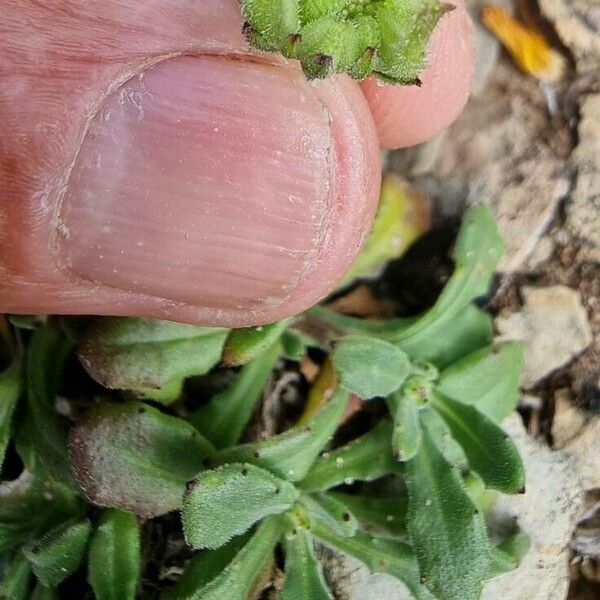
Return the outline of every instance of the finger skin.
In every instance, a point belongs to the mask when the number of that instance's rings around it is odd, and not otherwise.
[[[454,0],[455,9],[443,16],[433,34],[428,53],[428,66],[420,78],[421,86],[394,86],[382,84],[378,79],[370,78],[361,84],[374,118],[382,148],[399,148],[418,144],[433,138],[451,124],[461,112],[468,98],[474,69],[474,48],[472,24],[465,9],[464,0]]]
[[[314,85],[305,81],[297,67],[276,57],[252,54],[242,39],[239,6],[235,0],[108,2],[7,0],[0,29],[0,120],[3,128],[0,143],[0,311],[15,313],[98,314],[148,316],[215,326],[249,326],[273,321],[306,309],[328,293],[345,274],[360,246],[375,212],[380,178],[378,144],[371,114],[358,86],[343,76]],[[198,133],[205,125],[206,110],[215,112],[219,98],[215,90],[184,107],[174,105],[172,115],[157,109],[177,97],[177,72],[197,87],[213,80],[220,61],[227,61],[232,74],[242,64],[244,77],[223,77],[223,101],[245,114],[239,119],[233,111],[225,125],[231,138],[204,137]],[[124,206],[131,232],[103,236],[105,221]],[[306,97],[306,107],[284,106],[269,110],[269,97],[284,97],[288,85],[294,97]],[[129,117],[136,106],[143,115],[155,115],[153,137]],[[155,242],[139,261],[131,252],[133,235]],[[311,127],[292,124],[296,110],[311,116]],[[297,209],[288,207],[287,187],[298,190]],[[259,73],[265,80],[259,93],[241,87],[258,80]],[[153,85],[152,94],[137,94],[144,79]],[[249,142],[246,154],[235,154],[234,143]],[[278,163],[272,160],[279,147],[289,150]],[[110,158],[129,143],[122,162]],[[166,184],[184,180],[184,194]],[[98,140],[93,133],[109,131],[115,135]],[[145,154],[157,161],[148,173]],[[240,205],[245,206],[246,222],[240,226]],[[106,171],[90,172],[95,160]],[[219,226],[227,234],[215,241]],[[209,241],[194,245],[200,234]],[[113,251],[105,258],[98,247]],[[244,170],[257,176],[241,179]],[[201,185],[212,176],[212,188]],[[281,225],[275,224],[272,215],[280,215]],[[207,159],[220,151],[220,161]],[[243,229],[242,244],[236,236]]]

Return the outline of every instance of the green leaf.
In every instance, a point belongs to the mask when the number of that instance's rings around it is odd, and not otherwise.
[[[193,597],[196,592],[220,574],[246,544],[251,537],[249,534],[234,538],[227,544],[215,550],[197,552],[188,563],[183,574],[175,586],[167,591],[164,595],[165,600],[181,600]]]
[[[288,360],[298,362],[306,353],[306,346],[305,341],[301,336],[290,330],[286,330],[281,339],[283,356]]]
[[[412,459],[418,451],[421,443],[422,434],[419,419],[419,408],[413,399],[401,393],[388,398],[388,405],[393,418],[394,424],[392,436],[392,447],[396,460],[405,461]]]
[[[263,326],[232,330],[227,339],[223,351],[223,362],[231,366],[247,364],[276,344],[291,322],[290,318],[281,321],[268,325]]]
[[[205,584],[185,596],[177,596],[177,600],[245,600],[253,597],[258,582],[260,582],[271,562],[274,548],[278,542],[282,533],[280,520],[276,517],[270,517],[259,526],[254,534],[228,565],[215,577]]]
[[[359,530],[354,537],[343,537],[317,523],[311,530],[312,535],[328,545],[356,558],[367,566],[372,572],[388,574],[398,579],[404,583],[416,600],[435,600],[432,596],[420,583],[419,567],[414,554],[410,546],[393,540],[372,536]],[[455,600],[461,597],[456,596]]]
[[[408,498],[404,496],[382,498],[340,493],[332,493],[328,495],[343,503],[359,522],[364,529],[371,529],[396,535],[402,535],[406,533],[406,517]]]
[[[490,346],[478,350],[459,360],[442,371],[437,386],[445,394],[457,399],[466,404],[474,404],[482,413],[499,422],[516,409],[519,395],[519,382],[523,361],[523,346],[517,342],[508,342],[495,346]]]
[[[14,363],[0,374],[0,471],[4,462],[5,454],[11,436],[13,415],[19,398],[21,393],[22,383],[22,366],[19,360]]]
[[[17,554],[12,559],[6,571],[0,584],[0,597],[4,600],[29,600],[29,591],[31,576],[31,568],[27,559],[22,554]]]
[[[409,503],[407,517],[407,528],[417,555],[424,584],[441,600],[479,600],[483,581],[488,571],[490,556],[484,519],[468,496],[459,473],[442,456],[425,427],[421,445],[418,454],[406,464],[405,476],[409,491]]]
[[[30,600],[59,600],[60,598],[59,594],[57,589],[53,587],[48,587],[44,585],[40,582],[37,583]]]
[[[331,357],[335,369],[339,376],[341,385],[361,398],[368,399],[378,396],[385,397],[397,390],[402,384],[410,371],[410,362],[406,354],[390,343],[369,336],[350,335],[342,339],[335,347]]]
[[[107,388],[129,390],[139,396],[166,397],[156,394],[166,387],[171,391],[168,399],[186,377],[205,374],[219,362],[229,330],[218,328],[205,328],[165,321],[135,318],[107,318],[96,321],[82,338],[78,354],[83,366],[93,378]]]
[[[464,339],[462,353],[477,348],[474,344],[484,336],[489,325],[489,320],[479,314],[478,310],[473,307],[467,309],[475,299],[486,294],[490,286],[494,272],[502,255],[503,245],[495,220],[490,210],[482,206],[475,206],[467,211],[457,240],[454,253],[455,263],[455,271],[434,306],[412,325],[397,332],[390,340],[403,350],[413,359],[429,360],[438,366],[445,366],[460,356],[456,347],[460,340]]]
[[[430,220],[429,200],[421,193],[407,184],[399,176],[392,174],[386,174],[382,181],[380,197],[377,213],[367,239],[344,282],[348,283],[358,277],[373,275],[387,262],[403,255],[412,243],[429,228]]]
[[[33,571],[42,584],[48,587],[55,587],[77,570],[83,561],[91,529],[91,523],[85,519],[77,522],[68,522],[50,531],[40,539],[26,546],[21,550],[30,563]]]
[[[202,469],[203,458],[213,451],[212,446],[188,423],[181,419],[166,415],[156,409],[139,402],[130,402],[123,404],[104,404],[91,409],[84,418],[73,427],[70,437],[70,450],[77,479],[89,500],[98,505],[130,511],[144,518],[150,518],[180,508],[186,483]]]
[[[358,527],[358,522],[347,506],[341,502],[332,495],[323,493],[308,495],[302,495],[299,501],[302,506],[307,510],[307,519],[311,522],[320,522],[333,531],[338,535],[345,536],[354,536]]]
[[[320,566],[314,554],[312,538],[302,529],[298,529],[295,534],[291,533],[284,536],[285,564],[285,581],[279,600],[334,600],[328,589],[322,574]]]
[[[226,448],[234,445],[238,442],[248,423],[268,381],[279,356],[280,349],[279,344],[275,344],[241,369],[232,385],[220,393],[215,395],[209,402],[191,415],[188,419],[216,448]]]
[[[492,549],[492,558],[490,572],[490,578],[498,576],[516,569],[529,550],[531,545],[529,537],[519,530],[497,546]]]
[[[8,318],[9,322],[15,327],[20,329],[29,330],[34,330],[40,327],[45,325],[47,321],[47,316],[43,315],[9,315]]]
[[[346,445],[326,453],[319,457],[305,478],[301,481],[300,486],[305,491],[321,491],[343,483],[351,484],[356,480],[371,481],[391,473],[399,472],[399,467],[394,460],[391,450],[392,425],[388,420],[384,420],[371,431]]]
[[[141,555],[140,544],[140,531],[137,519],[133,514],[115,510],[104,510],[101,514],[90,542],[88,568],[90,582],[97,600],[135,600],[140,576]]]
[[[525,486],[525,474],[523,464],[516,447],[510,438],[496,423],[472,406],[457,401],[434,390],[432,398],[433,405],[449,427],[455,440],[461,445],[472,469],[481,476],[487,487],[506,493],[519,493]]]
[[[32,480],[28,473],[24,473],[18,480],[4,483],[0,486],[0,552],[6,552],[42,535],[59,524],[82,514],[84,509],[83,505],[66,487],[51,480],[44,481]]]
[[[256,523],[268,516],[280,514],[292,506],[298,495],[296,488],[290,483],[265,470],[250,464],[234,464],[225,465],[213,470],[203,472],[188,484],[183,500],[182,519],[184,532],[187,543],[195,548],[219,548],[235,536],[243,533]]]
[[[337,389],[327,405],[318,412],[309,422],[307,426],[293,428],[279,435],[274,436],[266,440],[247,444],[223,450],[210,458],[216,464],[239,462],[254,464],[262,467],[285,479],[292,481],[298,481],[304,478],[318,455],[335,431],[340,420],[344,413],[348,400],[348,393],[341,389]]]
[[[72,474],[72,468],[67,449],[67,426],[60,418],[54,408],[56,392],[65,361],[72,348],[71,342],[67,340],[59,329],[50,324],[34,331],[30,341],[26,359],[26,367],[25,371],[27,398],[24,420],[19,425],[16,442],[17,449],[29,471],[42,477],[51,476],[57,481],[70,486],[74,485]]]

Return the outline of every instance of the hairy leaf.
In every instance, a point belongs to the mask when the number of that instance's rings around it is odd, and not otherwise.
[[[361,398],[368,399],[378,396],[385,397],[397,390],[410,372],[410,362],[406,354],[388,342],[367,336],[351,335],[342,339],[336,346],[331,356],[333,364],[339,376],[341,385]]]
[[[84,508],[81,502],[64,486],[49,480],[45,481],[33,480],[28,473],[24,473],[18,480],[4,483],[0,486],[0,552],[5,552],[42,535],[59,524],[70,519],[80,516],[83,512]]]
[[[273,551],[280,538],[282,531],[280,520],[276,517],[270,517],[260,524],[256,531],[250,539],[223,570],[207,583],[190,592],[185,596],[177,596],[177,600],[244,600],[251,598],[257,584],[271,563]]]
[[[415,456],[419,449],[421,442],[422,434],[419,419],[419,408],[412,398],[400,393],[393,396],[388,399],[388,405],[392,414],[394,424],[392,436],[392,447],[396,460],[403,461],[409,460]]]
[[[6,571],[3,575],[3,579],[0,585],[0,598],[7,600],[29,600],[29,589],[31,577],[31,568],[27,559],[21,554],[16,554],[12,559]]]
[[[247,534],[235,538],[223,546],[214,550],[197,552],[188,563],[184,572],[174,587],[170,589],[164,594],[165,600],[180,600],[193,597],[196,592],[215,578],[222,572],[249,540],[251,535]]]
[[[258,465],[285,479],[292,481],[298,481],[304,478],[318,455],[335,431],[348,403],[348,393],[342,389],[338,389],[325,407],[318,412],[305,426],[293,428],[279,435],[274,436],[266,440],[243,445],[221,451],[210,459],[217,464],[233,462],[242,462]]]
[[[495,346],[491,346],[477,350],[443,370],[437,385],[443,393],[457,399],[466,404],[474,404],[482,413],[499,422],[516,409],[519,393],[519,382],[523,361],[523,348],[519,342],[508,342]]]
[[[435,600],[425,587],[420,584],[419,567],[414,553],[408,545],[388,539],[375,537],[363,532],[359,531],[352,537],[342,537],[317,523],[311,530],[313,535],[326,544],[360,560],[373,572],[386,573],[398,579],[404,583],[416,600]]]
[[[209,402],[191,415],[188,419],[216,448],[226,448],[236,444],[241,436],[247,425],[270,377],[279,355],[279,345],[275,344],[245,366],[236,377],[235,381],[225,390],[211,398]]]
[[[397,535],[403,535],[406,531],[406,516],[408,501],[407,496],[388,497],[384,498],[365,496],[343,493],[332,493],[328,495],[343,503],[359,522],[364,529],[372,529]]]
[[[388,420],[384,420],[371,431],[346,445],[326,453],[319,457],[310,471],[300,484],[301,488],[308,491],[321,491],[343,483],[352,483],[356,480],[370,481],[391,473],[399,472],[399,467],[392,456],[391,443],[392,426]]]
[[[511,536],[492,549],[492,558],[490,567],[490,578],[498,576],[511,571],[518,567],[522,559],[526,555],[530,548],[531,543],[527,535],[520,531],[518,531]]]
[[[89,580],[97,600],[135,600],[140,576],[141,557],[139,525],[137,519],[133,514],[115,510],[105,510],[101,514],[91,539],[89,553]]]
[[[167,386],[171,391],[177,390],[182,380],[188,376],[205,374],[220,361],[221,355],[229,330],[216,328],[205,328],[165,321],[135,318],[109,318],[96,321],[83,337],[79,349],[79,357],[84,367],[92,377],[107,388],[129,390],[142,397],[149,394],[154,396]]]
[[[525,474],[523,464],[516,447],[510,438],[496,423],[472,406],[457,401],[434,390],[433,395],[433,405],[449,427],[455,440],[461,445],[473,470],[478,473],[488,487],[507,493],[519,493],[525,486]]]
[[[186,483],[202,469],[202,461],[214,448],[189,424],[181,419],[163,414],[156,409],[139,402],[129,402],[124,404],[103,404],[89,411],[85,418],[73,427],[70,438],[70,449],[77,479],[90,501],[98,505],[127,510],[147,519],[180,508]]]
[[[189,483],[183,501],[182,518],[185,537],[188,544],[195,548],[204,548],[215,549],[222,546],[235,536],[245,533],[251,526],[270,515],[280,514],[290,508],[298,497],[298,492],[292,484],[254,465],[231,463],[203,473]]]
[[[322,574],[320,566],[314,554],[312,539],[304,529],[299,529],[294,533],[287,534],[284,539],[285,561],[285,581],[279,600],[334,600],[328,589]]]
[[[30,563],[33,571],[42,584],[48,587],[55,587],[78,569],[84,558],[92,524],[86,519],[75,522],[68,522],[50,531],[40,539],[22,548],[23,553]]]
[[[469,343],[469,338],[480,337],[485,333],[483,317],[477,318],[478,313],[475,308],[465,311],[475,299],[486,294],[491,283],[493,274],[502,255],[503,245],[495,220],[490,210],[482,206],[475,206],[467,211],[456,244],[454,253],[455,263],[455,271],[433,308],[426,313],[410,327],[398,331],[390,340],[395,343],[413,359],[429,360],[439,366],[444,366],[459,356],[453,350],[460,339],[465,338]],[[472,351],[476,348],[471,341],[468,345]]]
[[[38,581],[31,596],[30,600],[59,600],[60,598],[59,593],[57,589],[53,587],[48,587],[44,585],[39,581]]]
[[[42,477],[52,476],[56,481],[73,486],[72,469],[67,447],[67,428],[54,409],[56,391],[65,361],[72,348],[71,342],[67,340],[59,329],[50,324],[34,331],[30,341],[26,359],[26,404],[24,417],[18,429],[16,445],[20,455],[29,471]]]
[[[441,600],[478,600],[488,570],[490,558],[484,519],[468,496],[459,473],[442,456],[425,427],[419,451],[413,459],[407,462],[405,474],[409,492],[409,503],[407,517],[407,527],[418,558],[420,569],[425,585]]]
[[[22,383],[22,366],[20,361],[15,361],[13,364],[0,374],[0,471],[4,462],[6,449],[10,440],[13,416],[17,403],[21,393]]]
[[[307,519],[311,522],[320,522],[333,531],[338,535],[345,536],[353,536],[356,532],[358,525],[357,521],[346,505],[341,502],[332,495],[323,493],[301,496],[300,501],[301,505],[307,510]]]
[[[223,351],[223,363],[233,366],[246,364],[255,359],[270,348],[274,346],[290,324],[291,319],[287,319],[268,325],[263,326],[232,330],[227,339]]]

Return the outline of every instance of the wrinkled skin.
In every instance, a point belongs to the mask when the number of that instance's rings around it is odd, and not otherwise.
[[[316,83],[307,82],[296,64],[250,51],[242,36],[237,0],[161,1],[5,0],[0,11],[0,183],[0,312],[102,314],[151,316],[208,325],[243,326],[270,322],[301,311],[328,294],[342,278],[359,249],[375,212],[380,183],[379,148],[412,145],[434,136],[457,116],[467,98],[472,68],[471,29],[462,6],[444,17],[434,36],[422,88],[391,88],[370,80],[360,86],[343,76]]]

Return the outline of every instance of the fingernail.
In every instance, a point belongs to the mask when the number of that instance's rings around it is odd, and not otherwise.
[[[330,114],[298,72],[281,66],[246,62],[223,57],[180,57],[166,61],[131,79],[108,98],[90,125],[71,172],[60,212],[60,238],[63,257],[68,267],[80,277],[104,285],[192,305],[219,309],[254,310],[278,305],[286,301],[316,258],[330,198],[332,164]]]

